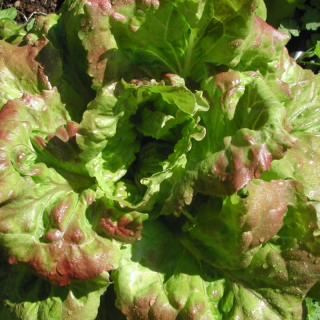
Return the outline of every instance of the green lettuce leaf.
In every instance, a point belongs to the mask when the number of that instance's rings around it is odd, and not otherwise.
[[[178,168],[185,163],[185,155],[190,149],[192,145],[192,140],[201,140],[205,133],[203,127],[198,124],[200,120],[196,113],[200,109],[207,110],[207,102],[201,97],[201,92],[193,93],[185,86],[183,79],[174,75],[167,75],[169,83],[143,80],[133,80],[130,84],[123,81],[106,87],[89,106],[81,123],[81,128],[77,134],[77,143],[83,151],[80,156],[86,163],[86,167],[91,176],[96,178],[100,186],[108,196],[115,201],[125,200],[121,205],[142,210],[151,210],[157,198],[150,199],[155,193],[160,191],[160,184],[166,179],[176,180],[181,174]],[[131,170],[139,166],[143,171],[143,159],[139,158],[135,161],[140,149],[152,148],[154,153],[161,144],[167,149],[165,158],[158,157],[158,172],[152,171],[149,176],[143,176],[141,182]],[[122,178],[136,180],[137,184],[136,191],[134,185],[120,182],[121,188],[131,189],[135,196],[130,196],[136,200],[131,203],[122,198],[117,182]],[[165,198],[169,196],[170,188],[162,188],[166,195]],[[147,192],[142,185],[146,185],[149,188]],[[174,172],[178,172],[176,178]]]
[[[49,91],[43,91],[42,96],[25,93],[22,99],[10,100],[0,112],[1,184],[0,203],[0,242],[10,264],[22,262],[30,265],[37,274],[48,279],[53,283],[63,285],[70,283],[71,279],[88,280],[104,271],[116,268],[118,264],[120,243],[125,242],[132,242],[140,237],[142,219],[147,218],[137,212],[124,212],[113,205],[97,187],[95,179],[90,177],[80,157],[80,150],[75,141],[75,135],[80,126],[70,120],[56,88]]]
[[[284,71],[282,65],[283,55],[287,52],[284,47],[291,37],[275,29],[260,18],[260,17],[256,16],[254,18],[252,29],[245,41],[243,53],[240,61],[235,70],[248,71],[250,70],[255,71],[264,76],[271,74],[275,75],[279,78]]]
[[[212,319],[268,320],[272,319],[301,320],[303,313],[302,302],[310,290],[310,297],[316,299],[320,276],[320,260],[319,129],[320,77],[300,68],[284,48],[289,37],[267,25],[264,1],[246,0],[151,0],[66,0],[59,13],[37,17],[32,28],[17,47],[0,41],[0,254],[0,317],[6,319],[110,319],[114,313],[107,310],[112,302],[108,294],[103,297],[102,314],[98,314],[99,301],[109,284],[109,270],[117,296],[116,306],[131,320]]]
[[[248,267],[254,258],[256,252],[266,243],[274,241],[282,235],[288,239],[288,243],[283,245],[292,245],[298,239],[306,242],[313,238],[313,231],[317,229],[317,220],[316,209],[312,205],[307,203],[307,199],[304,194],[304,189],[301,182],[288,180],[273,180],[269,182],[258,180],[250,181],[240,195],[234,194],[222,200],[210,197],[206,199],[202,197],[191,206],[189,212],[192,217],[188,223],[191,237],[201,241],[204,252],[211,252],[203,257],[211,257],[211,263],[221,268],[226,268],[232,270],[242,269]],[[309,250],[315,250],[309,246]]]
[[[189,81],[191,86],[194,81],[198,83],[215,71],[216,66],[225,65],[229,67],[235,67],[241,60],[241,68],[248,68],[252,63],[254,68],[260,67],[259,63],[267,64],[273,62],[279,51],[290,38],[286,35],[281,33],[268,26],[263,20],[265,16],[265,8],[262,0],[257,4],[251,0],[242,1],[234,0],[229,2],[223,1],[163,1],[145,2],[133,1],[129,3],[121,1],[66,1],[62,10],[60,24],[65,30],[65,39],[72,39],[72,46],[68,45],[68,55],[72,56],[74,61],[69,61],[82,76],[87,79],[86,73],[92,77],[92,87],[98,91],[105,85],[110,84],[123,78],[128,81],[141,75],[160,80],[162,73],[173,73]],[[258,14],[262,18],[255,17],[254,13]]]
[[[297,180],[303,183],[305,187],[305,193],[309,200],[314,201],[320,201],[319,187],[320,187],[319,183],[320,179],[319,174],[320,156],[319,152],[320,142],[319,136],[306,132],[304,133],[297,133],[298,140],[293,148],[289,150],[283,159],[274,161],[272,162],[270,170],[264,172],[261,178],[268,181],[272,179],[292,179]]]
[[[288,59],[285,67],[285,71],[282,76],[282,81],[277,81],[282,93],[276,94],[280,99],[286,108],[288,119],[292,128],[291,134],[298,139],[293,148],[289,150],[283,159],[272,161],[270,170],[263,172],[262,179],[270,181],[272,179],[294,179],[302,182],[305,187],[306,196],[312,201],[319,201],[319,176],[318,172],[319,164],[319,139],[318,135],[319,131],[319,113],[318,113],[320,98],[320,77],[307,70],[303,70],[292,60]]]
[[[320,75],[314,75],[312,71],[303,69],[298,66],[293,59],[287,59],[286,62],[285,71],[280,79],[285,83],[283,90],[286,94],[288,98],[284,99],[284,104],[287,110],[288,118],[291,123],[293,129],[292,134],[305,131],[317,134],[319,131],[319,113],[318,111],[320,99]]]
[[[130,319],[175,319],[179,317],[183,319],[301,319],[302,313],[301,303],[306,293],[319,277],[319,262],[318,239],[312,234],[318,231],[315,208],[307,203],[303,193],[303,184],[295,182],[275,181],[269,183],[251,184],[248,197],[244,199],[235,195],[227,198],[223,208],[215,203],[213,198],[194,205],[195,217],[194,228],[186,233],[179,232],[175,225],[164,220],[155,222],[145,222],[142,234],[142,240],[122,250],[122,257],[118,269],[111,272],[117,295],[116,306]],[[251,257],[235,269],[231,266],[235,256],[245,255],[249,250]],[[277,184],[282,187],[282,192],[273,194],[278,200],[263,197],[267,188],[274,189]],[[256,210],[262,213],[258,218],[253,212],[250,219],[250,210]],[[243,209],[247,214],[238,211],[239,202],[243,202]],[[208,245],[215,247],[214,252],[207,251]],[[231,239],[239,236],[236,247]],[[261,204],[256,196],[256,192],[260,193]],[[227,263],[223,266],[218,264],[223,261]],[[220,233],[221,239],[216,238]],[[274,209],[268,211],[269,206]]]
[[[272,160],[282,158],[288,149],[293,146],[296,139],[288,134],[291,128],[286,116],[286,110],[260,75],[256,73],[245,74],[233,71],[228,71],[209,79],[204,85],[205,89],[204,93],[210,104],[210,110],[205,112],[198,111],[206,129],[206,135],[204,139],[195,143],[187,158],[186,172],[181,180],[177,182],[173,189],[173,193],[167,201],[162,211],[163,214],[173,213],[179,215],[184,206],[190,204],[195,194],[199,192],[207,195],[218,196],[233,193],[245,186],[252,179],[259,178],[263,171],[269,170]]]
[[[117,295],[116,306],[126,315],[127,319],[176,319],[179,313],[182,318],[197,319],[204,317],[208,319],[218,319],[222,316],[217,306],[224,291],[225,281],[217,276],[214,270],[207,272],[208,267],[194,257],[179,243],[178,236],[159,222],[145,223],[142,240],[135,246],[128,246],[122,250],[122,257],[119,267],[112,275]]]
[[[8,320],[19,319],[29,319],[31,320],[48,319],[76,319],[82,318],[95,320],[101,296],[109,285],[109,274],[105,271],[91,280],[81,281],[74,281],[68,285],[63,287],[52,284],[42,279],[31,273],[28,267],[24,265],[20,265],[11,266],[2,261],[0,267],[0,280],[1,286],[0,293],[1,299],[0,312],[3,317]]]
[[[42,90],[51,88],[51,85],[43,72],[43,69],[39,63],[35,59],[39,51],[44,44],[44,42],[38,43],[38,47],[33,47],[30,45],[19,47],[12,45],[0,39],[0,68],[1,72],[0,85],[0,110],[7,101],[16,98],[20,98],[25,92],[36,93],[40,94]]]
[[[150,5],[133,7],[124,6],[120,3],[115,5],[112,9],[112,25],[116,39],[122,51],[128,59],[138,65],[151,77],[159,78],[161,72],[168,72],[176,74],[184,78],[188,77],[199,82],[207,73],[206,63],[211,63],[217,65],[225,64],[229,66],[235,66],[241,57],[244,41],[248,34],[253,21],[254,5],[252,1],[213,2],[207,1],[196,2],[192,1],[161,1]]]
[[[68,43],[68,36],[64,27],[64,18],[57,14],[52,14],[45,16],[38,16],[36,19],[32,29],[26,36],[24,42],[37,47],[38,42],[47,39],[38,54],[37,59],[43,69],[44,74],[49,80],[52,86],[56,86],[65,105],[74,121],[80,122],[84,111],[91,100],[94,99],[94,92],[91,88],[91,80],[87,74],[78,66],[69,51],[73,46]],[[81,67],[85,67],[83,63]]]

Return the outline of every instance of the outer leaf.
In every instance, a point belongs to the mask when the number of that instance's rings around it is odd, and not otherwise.
[[[284,47],[291,37],[275,29],[269,25],[259,17],[255,15],[253,26],[250,33],[245,41],[243,53],[239,64],[236,68],[237,70],[246,71],[250,70],[259,72],[264,76],[268,73],[276,74],[279,78],[284,71],[281,62],[284,49]]]
[[[264,1],[258,0],[257,3],[257,7],[255,11],[255,14],[263,20],[266,21],[267,15],[267,9]]]
[[[320,97],[320,79],[319,75],[314,75],[312,71],[303,69],[299,66],[298,66],[294,60],[290,58],[285,58],[285,71],[280,79],[285,83],[278,83],[282,87],[282,91],[286,93],[283,100],[286,107],[289,119],[293,128],[293,134],[296,132],[306,131],[315,133],[319,132],[319,112],[318,112]],[[281,95],[278,95],[280,99]]]
[[[201,249],[201,243],[177,232],[158,222],[145,222],[142,240],[125,249],[118,269],[112,273],[117,295],[117,305],[129,319],[194,319],[291,319],[301,319],[302,313],[301,303],[306,292],[318,280],[319,266],[319,258],[311,255],[310,251],[318,252],[316,248],[310,249],[309,244],[317,244],[312,232],[317,230],[315,209],[307,205],[303,196],[303,190],[296,191],[294,186],[300,183],[288,182],[283,190],[292,196],[292,200],[279,198],[283,205],[282,218],[288,205],[295,208],[289,210],[281,228],[282,222],[277,226],[281,229],[278,236],[267,240],[265,244],[257,246],[252,259],[240,270],[230,270],[227,264],[222,268],[212,266],[212,261],[222,261],[216,258],[219,248],[214,254]],[[225,252],[225,246],[234,246],[229,241],[231,233],[224,233],[221,227],[221,241],[217,242],[214,238],[221,218],[230,223],[240,221],[237,210],[227,210],[219,213],[218,207],[208,203],[212,211],[208,211],[203,206],[195,206],[195,209],[204,220],[191,231],[203,238],[207,233],[212,235],[210,244],[220,248],[220,252],[224,252],[229,261],[235,256]],[[261,222],[261,232],[265,232],[263,219],[258,222],[254,214],[252,222],[257,227]],[[246,232],[251,218],[243,218],[247,220],[240,226]],[[277,204],[273,204],[273,199],[265,199],[267,204],[277,210]],[[294,223],[299,216],[304,226]],[[277,216],[265,209],[270,218]],[[273,234],[276,230],[271,231],[267,222],[267,230]],[[202,228],[202,232],[196,233],[197,227]],[[230,232],[236,230],[230,224]],[[233,205],[235,209],[239,207],[238,203]],[[253,201],[258,201],[253,194]],[[310,221],[313,227],[309,228]],[[245,244],[245,240],[239,243]],[[304,267],[308,264],[308,270]]]
[[[62,51],[62,59],[65,72],[65,78],[72,88],[75,91],[83,98],[86,105],[95,98],[95,93],[91,88],[92,80],[86,71],[88,67],[88,63],[86,58],[86,54],[78,34],[81,27],[84,12],[83,7],[84,1],[75,1],[69,0],[64,2],[59,20],[52,33],[55,40],[54,45]]]
[[[231,3],[218,1],[218,2],[203,1],[197,6],[191,1],[178,1],[174,2],[163,1],[154,2],[154,6],[144,6],[135,10],[118,3],[114,6],[114,16],[120,17],[111,22],[115,32],[115,37],[119,46],[127,58],[137,64],[151,77],[159,78],[161,72],[168,72],[177,74],[184,78],[189,76],[194,80],[199,81],[207,72],[204,62],[209,62],[217,65],[224,64],[231,66],[236,65],[240,58],[243,48],[243,41],[247,36],[249,27],[253,20],[252,1],[241,2],[236,0]]]
[[[280,160],[272,162],[270,170],[265,172],[262,176],[262,179],[268,180],[273,179],[294,179],[302,182],[305,186],[306,197],[311,200],[316,201],[320,201],[319,184],[320,179],[319,175],[320,157],[319,153],[320,141],[318,136],[310,133],[301,133],[296,135],[298,140],[293,148],[289,150],[285,157]]]
[[[88,67],[87,71],[89,75],[93,77],[93,88],[97,90],[104,84],[109,84],[123,77],[130,79],[134,77],[134,67],[129,65],[129,61],[127,61],[119,50],[117,41],[114,37],[110,20],[115,19],[121,19],[120,15],[112,8],[118,4],[110,1],[89,1],[81,3],[83,6],[84,14],[79,33],[79,38],[87,54]],[[130,69],[132,69],[132,75],[128,77],[127,73],[131,73]],[[73,27],[71,24],[66,27]],[[127,3],[127,7],[132,4]]]
[[[74,41],[73,45],[68,47],[68,52],[74,59],[70,63],[75,65],[78,75],[83,74],[85,80],[84,69],[93,79],[93,86],[97,91],[105,84],[109,84],[122,78],[129,80],[143,74],[152,78],[160,79],[162,73],[173,73],[185,78],[190,78],[194,81],[199,82],[212,72],[216,65],[226,65],[230,67],[235,67],[241,59],[246,68],[252,64],[252,68],[256,70],[260,61],[266,64],[273,61],[289,37],[271,28],[259,18],[253,18],[256,6],[252,0],[227,2],[223,1],[161,1],[145,2],[133,1],[127,2],[119,1],[115,2],[95,0],[96,1],[66,1],[62,15],[60,25],[66,29],[66,36]]]
[[[1,129],[0,133],[1,157],[1,178],[0,241],[12,265],[21,261],[31,265],[38,274],[59,285],[65,285],[73,279],[84,280],[91,279],[103,271],[117,268],[119,253],[119,244],[112,239],[131,243],[140,235],[142,218],[140,213],[123,212],[114,208],[113,204],[104,199],[104,195],[96,189],[95,180],[91,178],[79,156],[80,151],[75,142],[75,135],[79,126],[70,121],[58,94],[55,89],[51,91],[46,91],[40,96],[25,94],[23,98],[10,101],[0,112]]]
[[[225,288],[225,280],[217,277],[214,270],[210,272],[204,264],[196,259],[180,244],[176,235],[157,221],[151,224],[146,222],[142,240],[134,248],[129,246],[122,251],[122,257],[120,266],[112,275],[117,295],[116,305],[126,315],[129,320],[148,319],[152,320],[159,319],[167,320],[176,319],[178,315],[183,319],[222,319],[221,311],[217,307]]]
[[[210,198],[202,204],[196,203],[191,208],[190,212],[194,218],[192,220],[193,228],[189,231],[193,238],[201,240],[206,249],[213,252],[211,256],[215,258],[213,263],[223,268],[234,269],[241,269],[249,266],[254,255],[262,245],[270,240],[280,232],[280,235],[285,233],[280,231],[281,228],[287,230],[288,236],[296,229],[296,238],[303,234],[308,228],[311,223],[316,221],[315,208],[304,203],[306,199],[303,193],[302,184],[296,181],[275,180],[270,182],[256,180],[249,182],[243,199],[236,194],[226,198],[223,202],[221,209],[214,204],[215,198]],[[288,210],[288,206],[293,207],[292,212]],[[293,224],[293,216],[295,217],[297,223]],[[209,210],[211,206],[214,210]],[[265,197],[266,193],[270,196]],[[285,227],[286,222],[289,226]]]
[[[110,16],[112,9],[112,5],[110,1],[102,1],[65,1],[61,11],[61,18],[59,22],[60,34],[58,34],[59,41],[64,44],[63,49],[66,55],[66,65],[71,66],[79,81],[83,91],[91,95],[91,101],[93,98],[93,92],[87,89],[92,85],[94,89],[98,90],[102,87],[103,83],[108,84],[118,80],[123,77],[123,70],[128,64],[118,50],[117,44],[110,29]],[[89,76],[93,77],[92,81]]]
[[[76,47],[72,45],[69,46],[68,36],[65,29],[64,20],[60,15],[52,14],[45,16],[38,16],[31,31],[25,38],[27,43],[37,46],[38,41],[45,36],[48,39],[42,49],[37,56],[37,60],[41,65],[45,74],[48,78],[52,86],[56,86],[61,96],[62,101],[64,102],[73,120],[77,121],[81,121],[82,115],[88,104],[94,97],[93,91],[90,87],[91,81],[83,69],[85,65],[77,66],[77,60],[71,54],[70,50]]]
[[[225,199],[221,211],[211,211],[195,205],[195,211],[191,211],[194,227],[190,231],[191,236],[200,240],[204,246],[200,250],[200,255],[206,260],[211,257],[211,264],[220,264],[226,261],[222,266],[223,270],[244,268],[238,271],[227,271],[228,275],[237,278],[250,286],[256,287],[256,291],[260,294],[286,319],[302,319],[301,300],[317,280],[319,269],[319,261],[317,213],[314,207],[308,203],[301,183],[296,181],[278,181],[262,182],[250,182],[242,200],[237,194]],[[192,241],[197,248],[193,249],[197,253],[202,244]],[[208,208],[214,208],[211,203],[207,201]],[[238,239],[233,241],[234,237]]]
[[[285,157],[281,160],[272,162],[270,171],[264,173],[262,179],[270,180],[273,179],[295,179],[302,182],[305,186],[305,191],[308,199],[315,201],[319,201],[318,187],[318,157],[319,143],[317,134],[319,131],[319,113],[318,113],[320,97],[320,85],[319,81],[320,77],[316,76],[311,72],[302,69],[291,59],[286,59],[285,70],[282,76],[283,82],[278,81],[278,87],[282,88],[278,95],[280,99],[286,107],[289,120],[293,129],[291,132],[297,139],[294,147],[288,151]],[[277,88],[274,82],[273,88]]]
[[[201,114],[204,124],[207,129],[206,136],[202,141],[196,142],[188,155],[187,171],[181,180],[174,187],[173,192],[162,211],[164,214],[173,213],[179,215],[184,205],[190,204],[194,195],[198,192],[209,195],[217,195],[232,194],[247,184],[251,179],[258,178],[264,170],[269,170],[272,159],[282,159],[287,149],[293,146],[295,139],[289,135],[290,126],[286,120],[285,110],[276,97],[258,74],[249,73],[249,77],[239,73],[230,71],[219,75],[209,80],[206,85],[206,90],[211,106],[209,111]]]
[[[22,96],[24,92],[37,93],[41,93],[42,90],[51,88],[51,86],[43,72],[41,66],[34,60],[39,50],[45,44],[44,40],[38,44],[38,49],[29,45],[22,47],[17,47],[2,40],[0,40],[0,68],[1,72],[0,87],[0,109],[8,100],[20,97]]]
[[[4,263],[1,266],[1,274],[0,278],[1,286],[0,292],[1,300],[0,313],[2,317],[9,320],[18,319],[45,320],[49,318],[53,320],[64,319],[77,319],[82,318],[94,320],[97,315],[100,297],[106,289],[109,284],[109,274],[105,272],[90,280],[79,282],[76,281],[71,284],[64,287],[60,287],[52,284],[38,277],[31,273],[27,266],[23,265],[9,266]]]

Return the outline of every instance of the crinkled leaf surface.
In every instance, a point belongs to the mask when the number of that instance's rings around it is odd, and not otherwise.
[[[113,204],[107,201],[97,187],[94,179],[90,177],[79,155],[80,151],[75,141],[75,135],[80,125],[68,120],[68,116],[57,90],[43,91],[42,96],[25,94],[22,99],[11,100],[0,112],[1,177],[0,241],[11,264],[23,262],[32,266],[35,272],[56,284],[65,285],[73,279],[84,280],[90,279],[103,272],[117,267],[119,255],[119,246],[115,238],[120,241],[131,242],[140,236],[142,217],[138,212],[123,212],[119,209],[114,208]]]
[[[296,135],[298,139],[293,148],[289,150],[283,159],[274,161],[272,162],[270,170],[265,172],[262,176],[262,179],[268,180],[275,179],[295,179],[302,182],[305,186],[305,193],[309,200],[320,201],[319,187],[319,172],[320,158],[319,151],[320,141],[318,136],[307,132],[302,133],[297,133]]]
[[[280,79],[285,83],[282,85],[286,94],[284,101],[284,104],[287,110],[288,118],[290,121],[293,128],[292,133],[306,131],[308,132],[319,133],[319,114],[320,92],[320,79],[319,75],[315,75],[309,70],[304,70],[297,65],[293,59],[286,59],[285,71]]]
[[[212,263],[224,268],[233,269],[240,269],[248,267],[258,249],[279,233],[292,238],[298,238],[306,233],[308,237],[313,236],[307,229],[311,227],[317,229],[316,208],[307,204],[302,182],[287,180],[275,180],[268,182],[258,180],[249,181],[244,194],[233,194],[218,205],[221,199],[213,198],[201,198],[190,207],[191,221],[190,235],[195,239],[201,240],[205,248],[211,252]]]
[[[63,16],[55,14],[51,14],[46,16],[38,16],[31,31],[25,36],[25,41],[29,44],[38,47],[37,43],[45,36],[48,40],[37,55],[36,60],[40,63],[45,75],[49,80],[52,86],[56,86],[60,94],[61,98],[73,120],[80,122],[84,111],[86,109],[88,102],[94,98],[93,90],[90,88],[91,81],[86,72],[81,69],[86,65],[83,63],[80,69],[77,63],[78,58],[74,60],[69,50],[75,48],[75,44],[69,46],[68,36],[65,29]]]
[[[116,304],[129,319],[175,319],[179,313],[183,319],[199,319],[203,318],[210,319],[219,319],[222,315],[216,307],[224,291],[225,279],[219,279],[213,270],[207,273],[204,264],[195,258],[180,244],[177,236],[158,221],[151,224],[145,223],[142,240],[135,247],[128,246],[122,250],[122,258],[119,267],[112,277],[117,295],[117,300]]]
[[[303,70],[292,60],[287,60],[285,71],[282,76],[282,82],[278,82],[283,91],[284,95],[277,94],[286,107],[288,118],[292,127],[291,134],[297,138],[297,140],[293,148],[289,150],[283,159],[272,161],[270,171],[266,171],[261,178],[269,180],[274,179],[295,179],[302,182],[305,186],[306,197],[313,201],[319,201],[319,158],[319,136],[318,138],[319,127],[320,77],[307,70]],[[277,87],[271,84],[273,88]]]
[[[172,2],[166,1],[157,1],[141,7],[135,3],[129,8],[118,2],[114,7],[113,19],[112,24],[115,30],[115,37],[126,57],[137,64],[150,76],[159,78],[159,74],[153,73],[158,69],[160,73],[164,71],[177,74],[184,78],[188,76],[197,81],[207,73],[205,63],[236,65],[240,58],[243,50],[244,40],[248,34],[253,19],[254,5],[253,1],[242,1],[220,2],[202,1],[198,3],[191,1],[176,1]],[[149,66],[145,66],[148,62]]]
[[[163,221],[145,223],[142,240],[122,250],[122,258],[118,269],[112,273],[117,295],[117,305],[129,319],[176,319],[178,315],[183,319],[301,319],[302,313],[301,303],[306,293],[319,277],[319,241],[312,233],[318,230],[315,208],[307,204],[301,183],[290,181],[276,181],[271,183],[263,182],[250,188],[248,198],[242,199],[236,195],[227,198],[223,208],[209,202],[194,206],[198,221],[190,232],[191,239],[187,233],[183,234]],[[276,203],[273,210],[268,211],[268,206],[273,206],[275,199],[269,198],[263,199],[264,188],[274,189],[277,183],[284,191],[277,194],[279,205]],[[244,254],[248,248],[252,257],[246,263],[238,265],[236,271],[230,263],[235,255]],[[202,249],[203,244],[206,248],[210,245],[216,248],[214,255]],[[260,210],[261,214],[259,218],[254,214],[250,217],[250,210]],[[239,237],[236,248],[230,237],[237,237],[237,233]],[[245,214],[241,213],[238,208],[242,200]],[[216,264],[226,259],[226,265],[222,267]],[[260,198],[266,203],[260,203],[256,192],[261,193]],[[224,258],[218,255],[223,252],[227,255]],[[221,239],[215,238],[220,234]],[[219,222],[225,220],[226,224]]]
[[[131,205],[144,205],[155,192],[159,192],[159,185],[165,178],[174,177],[175,168],[179,167],[185,163],[185,154],[191,149],[191,139],[200,140],[204,137],[204,128],[198,124],[200,118],[195,114],[198,109],[206,109],[205,101],[201,96],[200,92],[195,94],[186,88],[182,79],[177,76],[170,75],[169,79],[173,83],[166,85],[165,81],[157,82],[155,80],[147,81],[134,80],[129,84],[123,81],[110,86],[106,87],[90,105],[84,116],[77,137],[77,142],[82,150],[81,157],[87,162],[86,167],[91,176],[96,177],[101,188],[115,201],[121,200],[121,194],[115,188],[115,183],[125,176],[130,177],[130,165],[135,161],[136,155],[141,149],[152,148],[157,149],[157,145],[164,144],[167,156],[158,162],[159,172],[149,172],[155,176],[144,176],[147,180],[138,183],[141,193],[137,190],[132,192],[136,193],[135,200]],[[149,191],[145,196],[141,184],[148,185]],[[164,188],[164,192],[169,196],[170,188]],[[133,168],[139,166],[140,157],[133,166]],[[154,198],[148,208],[153,205],[156,200]],[[152,143],[159,140],[158,144]]]
[[[40,16],[20,47],[4,44],[0,67],[3,74],[3,106],[0,115],[0,245],[9,264],[1,264],[1,316],[7,319],[25,318],[38,319],[57,318],[92,319],[96,317],[99,298],[109,283],[106,270],[112,270],[114,283],[118,295],[117,305],[129,319],[250,319],[302,319],[301,303],[309,289],[319,280],[319,221],[318,136],[319,77],[298,67],[283,47],[289,37],[265,24],[264,2],[251,0],[209,1],[66,0],[59,15]],[[146,212],[151,217],[142,230],[142,223],[147,217]]]
[[[2,317],[9,320],[18,319],[43,320],[51,318],[53,320],[68,319],[75,320],[81,318],[92,320],[96,319],[99,304],[101,296],[109,285],[109,275],[106,271],[91,280],[81,281],[74,281],[70,284],[63,287],[52,284],[32,274],[27,266],[21,265],[10,266],[4,262],[1,263],[0,279],[1,287],[0,291],[1,301],[0,310]]]
[[[44,44],[44,40],[38,43],[38,48],[30,45],[19,47],[12,45],[0,39],[0,68],[1,72],[0,83],[0,109],[8,100],[22,97],[24,92],[37,93],[41,93],[42,90],[50,88],[50,85],[46,77],[43,72],[42,67],[35,60],[39,50]]]
[[[259,74],[251,73],[246,74],[231,71],[218,74],[205,84],[205,93],[210,103],[210,110],[205,112],[199,112],[206,129],[206,135],[204,139],[195,143],[188,155],[187,170],[182,179],[174,186],[173,193],[167,201],[162,213],[167,214],[172,212],[178,215],[184,205],[190,204],[193,196],[198,192],[209,195],[216,195],[231,194],[242,188],[252,179],[259,178],[262,172],[269,169],[272,160],[282,158],[287,150],[293,146],[296,139],[288,134],[291,128],[286,118],[286,110]]]
[[[96,0],[92,1],[66,1],[62,11],[61,22],[66,32],[66,37],[72,39],[73,45],[68,45],[68,53],[75,59],[74,65],[78,73],[84,73],[85,67],[87,73],[93,77],[93,88],[98,90],[105,84],[109,84],[122,78],[127,80],[143,75],[153,78],[160,79],[162,73],[173,73],[185,78],[190,78],[194,81],[199,82],[211,73],[215,65],[226,65],[233,68],[242,60],[242,68],[254,65],[252,69],[262,62],[266,65],[274,60],[279,51],[288,40],[288,36],[281,33],[271,28],[260,18],[253,16],[257,7],[255,1],[250,0],[242,1],[154,1],[148,2],[142,1],[108,1]],[[263,19],[263,7],[259,1],[258,8]]]
[[[275,29],[264,21],[259,17],[255,15],[252,29],[245,41],[243,54],[242,54],[240,62],[236,69],[243,71],[253,70],[258,72],[265,76],[268,73],[278,74],[282,72],[281,60],[284,49],[284,47],[291,37]]]
[[[123,77],[123,71],[128,64],[118,50],[117,44],[110,29],[109,14],[112,4],[108,1],[65,1],[61,11],[61,15],[56,33],[58,40],[65,55],[64,59],[65,65],[71,69],[69,79],[75,90],[81,94],[86,93],[87,97],[91,96],[91,101],[94,97],[94,91],[90,88],[92,84],[94,89],[99,90],[103,83],[110,84]],[[74,86],[72,82],[72,74],[77,77],[76,81],[78,85]],[[128,74],[132,74],[130,70]]]

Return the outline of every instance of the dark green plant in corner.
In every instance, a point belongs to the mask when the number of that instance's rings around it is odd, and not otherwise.
[[[289,34],[294,38],[289,44],[291,51],[291,56],[302,66],[310,69],[317,73],[320,65],[320,2],[316,0],[265,0],[268,10],[273,13],[269,15],[267,21],[282,32]]]
[[[67,0],[58,14],[37,17],[33,27],[17,46],[0,40],[0,248],[0,318],[40,320],[51,319],[111,319],[115,313],[114,304],[128,320],[221,319],[254,320],[297,320],[303,317],[305,296],[319,284],[320,276],[320,77],[309,70],[303,69],[289,56],[285,46],[290,37],[264,22],[266,15],[264,2],[251,0],[196,0],[152,1]],[[307,299],[310,318],[315,313]]]
[[[18,25],[15,20],[18,14],[16,8],[12,7],[11,8],[0,10],[0,39],[6,40],[7,42],[12,43],[17,43],[21,41],[26,34],[26,29],[25,31],[26,24]]]

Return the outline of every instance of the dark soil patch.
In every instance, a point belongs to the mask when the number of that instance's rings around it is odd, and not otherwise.
[[[16,20],[19,23],[25,23],[28,18],[33,14],[37,13],[41,13],[48,14],[57,12],[61,6],[64,0],[0,0],[0,4],[2,4],[2,10],[11,7],[15,7],[19,13]]]

